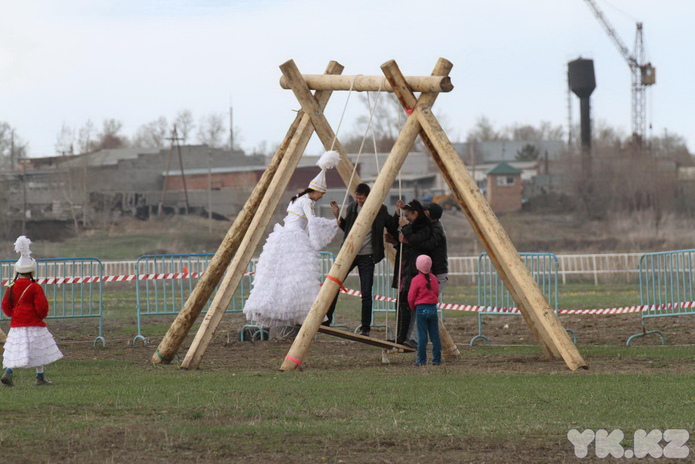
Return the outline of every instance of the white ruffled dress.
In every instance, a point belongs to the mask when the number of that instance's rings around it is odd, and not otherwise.
[[[338,229],[336,221],[316,216],[314,212],[314,201],[304,194],[288,206],[284,226],[276,223],[264,246],[256,266],[252,289],[243,309],[247,319],[263,327],[296,325],[302,324],[317,296],[320,288],[320,264],[318,252],[334,239]]]
[[[30,368],[44,366],[52,363],[64,357],[47,327],[33,326],[28,327],[14,327],[10,329],[4,346],[3,361],[3,368]]]

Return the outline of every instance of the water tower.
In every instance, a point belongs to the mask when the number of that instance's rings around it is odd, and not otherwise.
[[[580,101],[580,124],[582,152],[582,166],[585,179],[591,176],[591,128],[590,97],[596,86],[593,60],[580,58],[568,63],[568,80],[569,86],[573,93],[579,97]]]

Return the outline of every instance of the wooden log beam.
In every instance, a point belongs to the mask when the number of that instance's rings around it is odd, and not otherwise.
[[[328,275],[342,282],[345,278],[357,252],[364,240],[368,231],[378,212],[415,140],[420,129],[420,123],[411,116],[407,120],[392,149],[362,209],[338,254]],[[329,306],[339,289],[339,285],[334,280],[326,278],[313,305],[280,368],[284,371],[295,369],[302,363],[326,313]],[[430,107],[437,98],[438,93],[427,93],[420,96],[418,106]]]
[[[330,335],[349,340],[373,346],[384,348],[396,349],[403,352],[415,352],[414,348],[405,345],[401,345],[391,342],[357,334],[336,328],[319,325],[318,329],[319,333]]]
[[[557,316],[551,308],[528,270],[524,265],[511,241],[477,187],[445,133],[432,113],[430,108],[417,104],[413,111],[439,156],[445,171],[450,175],[452,192],[469,219],[490,257],[532,329],[537,329],[538,333],[552,354],[559,354],[571,370],[588,367],[585,362],[561,325]],[[384,72],[397,93],[406,94],[407,85],[394,61],[387,63]]]
[[[221,243],[211,261],[182,308],[160,343],[152,358],[152,363],[160,363],[169,364],[173,359],[191,328],[222,277],[247,232],[252,219],[286,152],[291,140],[295,137],[296,132],[302,117],[298,114],[270,163]]]
[[[313,132],[309,116],[304,113],[300,113],[298,126],[293,136],[288,142],[285,154],[282,158],[272,180],[258,206],[252,213],[248,231],[244,236],[232,261],[213,301],[180,367],[187,369],[194,369],[198,367],[218,325],[236,290],[246,268],[279,202]],[[331,91],[317,91],[316,97],[320,108],[324,108],[331,95]],[[331,73],[341,73],[344,67],[333,60],[329,65],[326,72]]]
[[[351,89],[354,91],[379,91],[394,92],[391,84],[382,76],[365,76],[361,75],[351,76],[342,76],[307,74],[303,74],[303,79],[311,90],[321,90],[348,91]],[[413,91],[430,93],[435,92],[450,92],[454,87],[449,76],[435,75],[431,76],[410,76],[405,78],[408,85]],[[287,76],[282,76],[280,80],[281,87],[285,89],[293,89]]]
[[[443,355],[444,353],[445,358],[455,358],[459,356],[460,352],[458,348],[453,339],[449,333],[441,319],[439,319],[438,323]]]

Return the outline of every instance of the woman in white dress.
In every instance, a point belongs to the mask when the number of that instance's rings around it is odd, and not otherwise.
[[[329,151],[325,153],[317,163],[322,169],[320,173],[303,192],[292,198],[287,208],[287,214],[283,221],[284,225],[276,224],[265,244],[256,266],[252,289],[243,310],[248,320],[253,321],[262,327],[283,326],[302,324],[317,296],[320,288],[320,264],[318,252],[334,238],[338,230],[337,221],[316,216],[314,209],[315,202],[321,199],[326,191],[325,170],[333,167],[340,161],[338,152]]]

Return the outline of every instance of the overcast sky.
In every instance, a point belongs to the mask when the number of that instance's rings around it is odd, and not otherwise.
[[[299,105],[290,91],[279,88],[280,64],[292,58],[304,74],[322,74],[330,59],[345,65],[344,74],[379,75],[382,63],[394,58],[405,75],[429,75],[439,56],[452,60],[454,91],[439,97],[433,112],[444,117],[452,141],[462,141],[480,116],[487,116],[497,128],[518,123],[537,125],[541,120],[567,126],[567,62],[581,57],[594,59],[597,83],[592,99],[593,117],[631,133],[630,73],[627,64],[583,0],[291,0],[29,0],[0,2],[0,120],[10,123],[29,144],[30,156],[51,156],[62,124],[78,128],[90,119],[99,126],[106,117],[123,121],[125,135],[132,136],[138,127],[163,115],[171,121],[181,109],[190,109],[196,119],[212,113],[228,114],[231,101],[242,147],[249,151],[263,142],[273,147],[281,141]],[[647,56],[657,69],[657,84],[649,90],[648,122],[653,124],[652,135],[662,135],[665,129],[686,137],[691,151],[695,151],[695,92],[692,85],[695,63],[687,47],[695,46],[695,3],[691,0],[596,0],[624,42],[633,50],[636,21],[643,21]],[[348,92],[335,93],[326,112],[330,122],[336,129]],[[352,98],[340,134],[352,131],[354,118],[367,112],[357,98]],[[312,141],[310,152],[321,153],[318,143]],[[579,118],[577,100],[573,101],[576,122]]]

